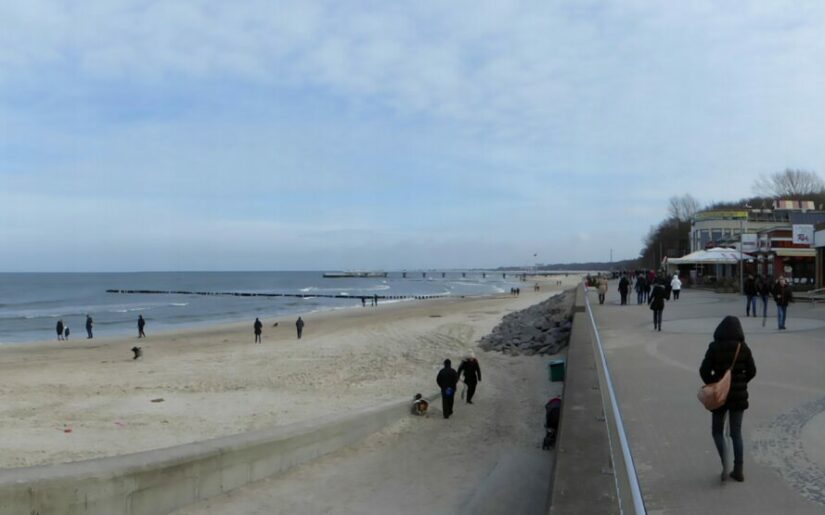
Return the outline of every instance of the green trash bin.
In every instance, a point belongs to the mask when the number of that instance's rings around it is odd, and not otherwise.
[[[550,380],[553,382],[564,381],[565,375],[565,363],[564,359],[550,361],[548,365],[549,369]]]

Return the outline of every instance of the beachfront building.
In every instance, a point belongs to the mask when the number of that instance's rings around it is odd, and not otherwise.
[[[697,213],[692,221],[690,239],[692,252],[719,247],[741,250],[744,258],[744,274],[758,274],[775,277],[785,275],[796,289],[809,289],[825,281],[825,229],[823,226],[821,265],[817,265],[814,243],[814,226],[819,223],[825,224],[825,212],[816,210],[813,201],[776,200],[771,207],[754,208],[749,206],[736,209],[708,210]],[[817,272],[821,278],[817,280]]]

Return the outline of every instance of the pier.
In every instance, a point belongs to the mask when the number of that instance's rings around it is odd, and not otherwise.
[[[127,294],[175,295],[225,296],[248,297],[286,297],[307,299],[312,298],[328,298],[347,299],[376,298],[380,300],[400,300],[413,299],[424,300],[448,297],[448,295],[374,295],[320,294],[279,293],[251,292],[201,291],[175,290],[154,290],[132,289],[107,289],[106,293]]]

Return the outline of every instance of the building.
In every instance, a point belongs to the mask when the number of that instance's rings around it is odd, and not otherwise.
[[[753,260],[745,259],[744,273],[776,277],[785,276],[799,289],[810,289],[825,282],[825,212],[814,210],[813,201],[777,200],[771,208],[747,208],[723,210],[709,210],[696,213],[691,226],[690,238],[692,251],[716,247],[735,247],[752,256]],[[817,264],[817,251],[814,245],[814,226],[822,224],[820,264]]]

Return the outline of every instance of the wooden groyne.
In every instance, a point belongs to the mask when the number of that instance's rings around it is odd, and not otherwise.
[[[418,299],[421,300],[443,298],[449,295],[372,295],[320,294],[282,293],[242,292],[221,292],[172,290],[148,290],[126,289],[107,289],[106,293],[129,294],[177,295],[225,296],[248,297],[287,297],[307,299],[314,298],[326,298],[349,299],[359,300],[364,299],[393,300]]]

